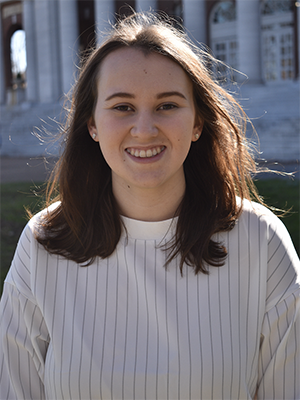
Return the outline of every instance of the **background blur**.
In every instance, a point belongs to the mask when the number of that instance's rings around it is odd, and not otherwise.
[[[135,11],[163,11],[182,23],[193,41],[207,46],[216,58],[233,67],[229,69],[222,65],[214,66],[215,75],[221,84],[227,85],[252,120],[260,141],[249,127],[249,137],[258,149],[256,155],[257,161],[285,171],[299,171],[300,147],[299,89],[300,75],[300,1],[288,0],[115,0],[0,0],[0,142],[2,203],[1,207],[2,239],[2,254],[9,234],[15,244],[20,227],[12,230],[13,222],[6,217],[9,213],[5,206],[14,204],[11,195],[18,192],[18,200],[25,201],[20,195],[20,190],[26,191],[19,181],[41,182],[46,179],[60,151],[60,144],[53,138],[64,118],[64,95],[70,91],[76,79],[81,55],[101,42],[102,34],[118,19]],[[293,188],[293,194],[279,181],[271,181],[272,194],[267,194],[273,204],[278,194],[285,196],[281,201],[281,207],[299,207],[299,172],[293,184],[287,177],[284,181]],[[297,236],[296,241],[299,249],[299,213],[291,216]],[[25,221],[22,206],[18,203],[12,214],[19,209],[23,216],[22,225]],[[265,175],[261,185],[262,190],[268,187]],[[7,261],[2,261],[3,268],[7,268]],[[8,189],[10,182],[17,182]]]
[[[52,121],[62,120],[61,109],[64,94],[68,93],[76,78],[80,55],[86,50],[101,42],[102,35],[112,23],[135,10],[153,10],[165,12],[182,23],[193,40],[204,44],[210,48],[215,57],[231,66],[232,71],[222,66],[215,67],[215,73],[220,82],[226,82],[252,120],[259,136],[261,154],[257,154],[257,158],[281,161],[288,163],[299,160],[300,147],[299,132],[300,1],[286,0],[123,0],[0,0],[0,97],[2,156],[38,156],[46,152],[56,156],[58,149],[46,142],[42,144],[32,133],[34,125],[40,129],[43,125],[50,132],[57,130],[57,125]]]

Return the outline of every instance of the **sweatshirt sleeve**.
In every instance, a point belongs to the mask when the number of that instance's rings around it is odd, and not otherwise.
[[[300,288],[300,271],[299,260],[289,235],[281,221],[273,216],[269,231],[268,246],[268,266],[267,287],[266,308],[261,333],[261,342],[258,372],[259,373],[257,398],[267,400],[293,400],[300,399]]]
[[[4,284],[4,288],[0,306],[0,400],[27,399],[43,400],[45,397],[43,379],[44,381],[44,366],[47,349],[49,341],[49,336],[43,316],[35,301],[31,288],[31,282],[30,263],[33,238],[29,225],[24,230],[19,241],[11,267]]]

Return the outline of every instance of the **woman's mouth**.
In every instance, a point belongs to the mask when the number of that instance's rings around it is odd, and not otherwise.
[[[140,158],[150,158],[155,156],[161,153],[165,148],[165,146],[156,146],[156,147],[149,149],[146,150],[142,149],[143,150],[132,148],[126,148],[126,152],[130,154],[135,157]]]

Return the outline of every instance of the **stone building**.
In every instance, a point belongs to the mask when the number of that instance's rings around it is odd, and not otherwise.
[[[300,160],[299,123],[300,9],[300,0],[98,0],[0,0],[0,103],[2,112],[0,124],[3,140],[1,154],[10,154],[10,150],[4,150],[11,144],[5,136],[20,133],[15,143],[21,143],[24,130],[29,131],[33,123],[34,107],[39,107],[39,115],[43,118],[49,115],[47,105],[57,104],[71,88],[77,71],[78,55],[93,44],[101,42],[101,35],[116,18],[129,14],[133,9],[137,11],[163,11],[182,22],[193,41],[205,43],[217,58],[233,67],[229,77],[237,82],[238,98],[253,122],[259,135],[262,149],[266,158],[284,160]],[[26,37],[26,46],[27,70],[18,77],[13,74],[10,44],[14,33],[19,30],[24,30]],[[227,78],[228,70],[220,65],[215,72],[219,78]],[[9,106],[18,104],[22,106],[17,113]],[[28,121],[25,129],[23,121]],[[20,146],[20,154],[24,149]]]
[[[122,15],[130,12],[128,5],[137,10],[162,10],[182,20],[187,30],[195,41],[203,42],[211,48],[215,56],[248,76],[250,83],[274,84],[297,79],[299,75],[299,19],[300,3],[288,0],[135,0],[126,1],[114,0],[32,0],[14,1],[0,0],[1,11],[0,42],[1,63],[0,68],[0,100],[2,104],[8,101],[8,93],[15,87],[11,71],[10,48],[10,40],[15,31],[24,29],[26,36],[27,69],[23,84],[24,94],[21,98],[31,102],[51,102],[59,99],[61,95],[69,90],[74,77],[79,52],[101,39],[100,32],[106,29],[109,21],[115,21],[115,13]],[[237,73],[236,80],[240,79]]]

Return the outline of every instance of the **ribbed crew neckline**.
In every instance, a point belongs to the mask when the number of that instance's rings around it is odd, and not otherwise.
[[[156,222],[148,221],[144,221],[132,219],[127,217],[121,216],[123,222],[126,228],[128,237],[132,239],[151,240],[161,240],[165,238],[169,238],[173,236],[175,232],[178,217],[161,221],[154,221]]]

